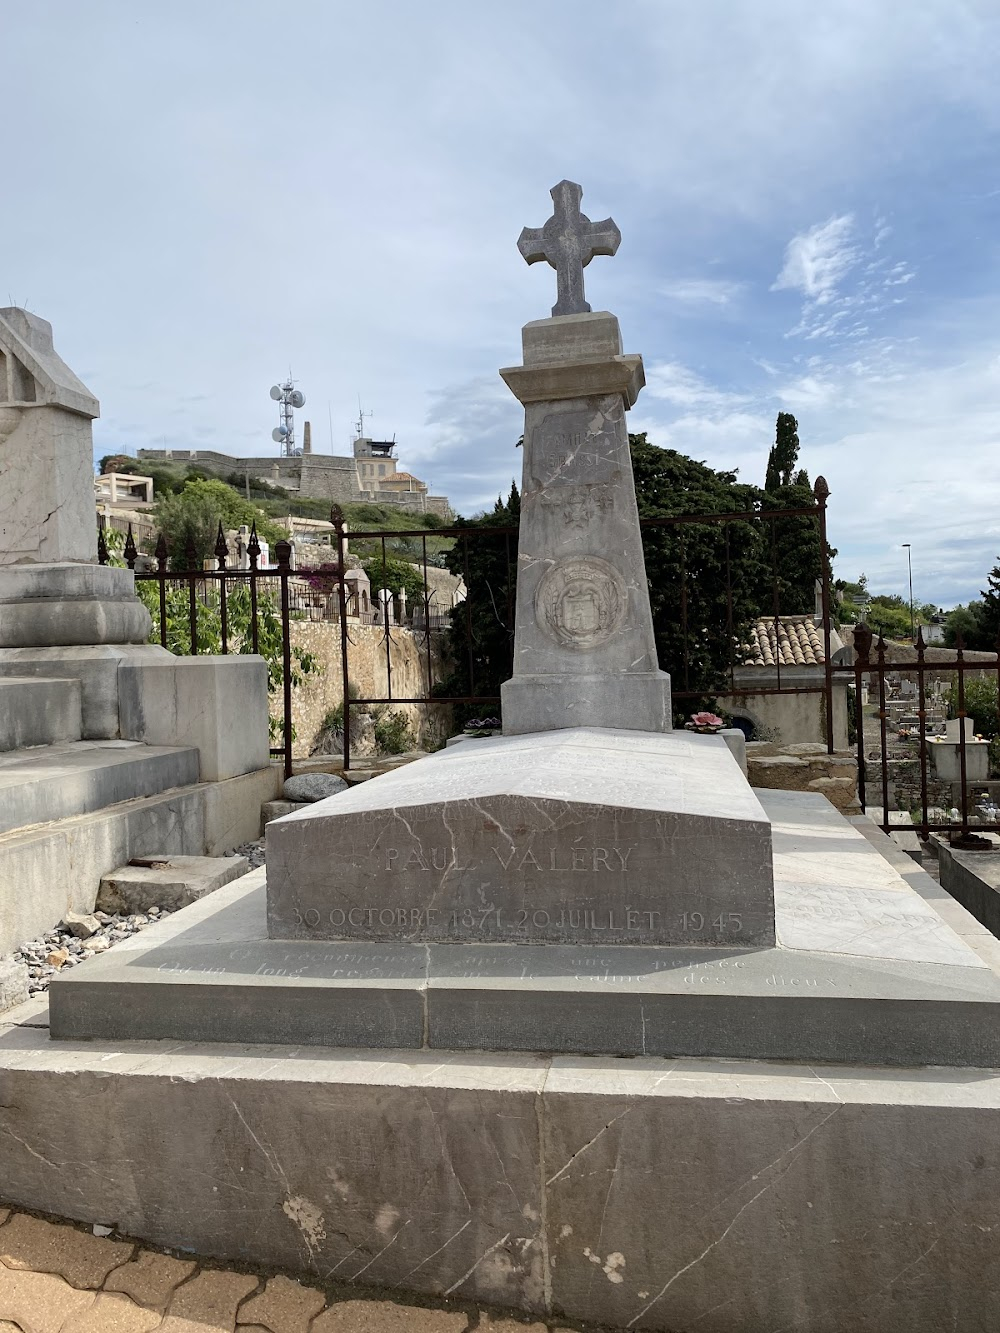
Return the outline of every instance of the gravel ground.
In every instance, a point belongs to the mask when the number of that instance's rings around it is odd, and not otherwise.
[[[113,915],[98,911],[93,912],[101,928],[88,938],[80,938],[68,929],[57,927],[24,944],[10,956],[29,967],[29,993],[33,995],[46,991],[52,978],[61,970],[73,967],[95,954],[106,951],[120,941],[130,937],[171,914],[166,908],[152,908],[147,914]],[[237,847],[232,854],[246,856],[251,870],[264,864],[264,842],[259,840]]]
[[[153,908],[148,914],[112,915],[98,911],[93,914],[100,923],[100,929],[87,939],[81,939],[68,930],[56,928],[25,944],[12,954],[13,960],[26,963],[29,973],[29,992],[33,995],[47,990],[51,980],[59,971],[78,965],[94,954],[105,951],[118,942],[135,934],[170,914],[163,909]]]
[[[247,857],[251,871],[264,865],[265,857],[265,847],[264,838],[241,845],[234,849],[233,855],[238,855]]]

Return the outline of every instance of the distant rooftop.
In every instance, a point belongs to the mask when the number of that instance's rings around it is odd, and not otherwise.
[[[759,619],[751,626],[748,643],[743,646],[746,666],[785,666],[822,665],[825,660],[822,628],[808,615],[781,616],[776,623],[774,619]],[[835,650],[842,646],[839,636],[833,634],[830,645]]]

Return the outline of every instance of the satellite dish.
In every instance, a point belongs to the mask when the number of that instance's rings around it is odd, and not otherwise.
[[[282,443],[286,433],[284,427],[277,427],[272,432],[272,438],[275,442]]]
[[[295,408],[301,408],[305,402],[304,394],[298,390],[294,390],[290,396],[290,403]]]
[[[271,399],[277,401],[281,399],[282,394],[280,387],[276,385],[271,387],[270,394]]]

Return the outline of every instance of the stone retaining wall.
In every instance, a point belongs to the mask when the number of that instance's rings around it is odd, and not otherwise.
[[[783,746],[766,742],[749,742],[747,746],[748,778],[752,787],[768,789],[817,792],[825,796],[838,809],[847,814],[860,813],[857,795],[857,759],[851,751],[838,751],[831,755],[827,753],[826,746],[818,743],[802,743]]]
[[[340,622],[292,621],[290,628],[292,644],[316,656],[318,669],[292,691],[292,718],[295,729],[294,754],[298,757],[308,756],[322,727],[325,716],[343,702],[343,688]],[[430,670],[425,636],[400,627],[391,627],[389,654],[393,696],[417,697],[429,694],[431,682],[440,680],[445,671],[444,636],[436,633],[431,636]],[[361,697],[383,697],[389,692],[384,630],[378,626],[365,626],[351,621],[348,653],[349,679],[358,689]],[[446,705],[392,705],[410,718],[419,747],[430,748],[449,735],[451,709]]]

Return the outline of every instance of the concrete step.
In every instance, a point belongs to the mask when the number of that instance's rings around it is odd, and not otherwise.
[[[0,834],[0,957],[55,926],[68,910],[92,912],[101,877],[134,858],[156,855],[218,856],[259,836],[260,806],[280,789],[282,775],[279,767],[214,783],[188,785],[152,796],[133,799],[90,813]]]
[[[197,749],[156,746],[120,741],[78,741],[0,754],[0,834],[104,809],[108,806],[199,782],[199,758]]]
[[[0,753],[26,748],[81,740],[82,732],[81,709],[81,681],[73,679],[16,676],[0,678]]]

